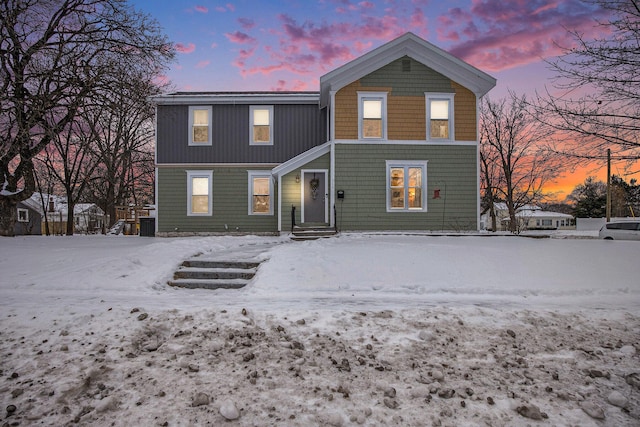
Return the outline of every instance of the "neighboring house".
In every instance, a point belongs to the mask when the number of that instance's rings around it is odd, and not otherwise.
[[[14,225],[14,235],[41,235],[41,224],[43,216],[42,208],[37,199],[32,197],[18,203],[17,208],[17,214],[16,221]]]
[[[58,196],[50,194],[36,192],[28,200],[30,204],[37,207],[40,213],[39,232],[35,234],[46,234],[46,229],[45,218],[48,222],[50,234],[65,234],[66,230],[68,206],[65,197]],[[79,203],[74,206],[74,232],[88,234],[99,233],[103,231],[103,226],[106,225],[106,216],[103,210],[94,203]],[[46,215],[42,213],[42,206],[46,206]]]
[[[543,210],[541,207],[533,205],[526,205],[516,210],[516,217],[518,224],[516,228],[520,231],[531,230],[570,230],[575,229],[575,222],[572,215],[562,213]],[[509,230],[510,219],[508,209],[504,202],[494,203],[494,207],[496,215],[497,231]],[[482,213],[481,220],[484,229],[491,230],[491,217],[489,211]]]
[[[477,230],[479,226],[478,106],[480,100],[496,83],[495,79],[411,33],[408,33],[320,77],[320,92],[180,92],[153,97],[157,107],[156,176],[156,235],[191,234],[211,234],[231,232],[274,233],[290,231],[294,224],[334,227],[343,230],[428,230],[454,229]]]
[[[106,225],[106,217],[104,211],[94,203],[79,203],[74,206],[73,221],[74,219],[74,233],[89,234],[98,234],[103,232]],[[56,198],[55,204],[51,205],[46,215],[49,223],[49,229],[51,234],[66,234],[68,205],[65,198]],[[45,223],[42,223],[43,235],[45,231]]]

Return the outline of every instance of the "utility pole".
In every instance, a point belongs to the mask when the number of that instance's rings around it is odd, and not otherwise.
[[[610,222],[611,214],[611,150],[607,148],[607,177],[606,192],[607,190],[606,199],[606,222]]]

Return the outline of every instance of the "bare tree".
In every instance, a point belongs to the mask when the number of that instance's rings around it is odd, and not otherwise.
[[[0,235],[12,235],[17,203],[30,197],[35,188],[33,157],[51,143],[54,137],[73,122],[88,97],[98,90],[117,83],[119,76],[112,72],[124,66],[146,70],[149,76],[157,75],[173,57],[174,51],[154,20],[130,7],[125,0],[0,0]]]
[[[481,159],[482,173],[485,180],[485,199],[488,195],[492,206],[496,197],[505,202],[509,213],[509,229],[513,232],[518,230],[516,212],[521,207],[541,201],[545,195],[543,191],[544,185],[559,174],[558,157],[542,147],[549,135],[551,130],[539,124],[529,110],[525,96],[520,97],[514,93],[510,93],[508,98],[496,101],[485,98],[481,101],[480,113]]]
[[[65,234],[69,236],[74,234],[74,207],[81,199],[89,180],[93,176],[97,163],[97,159],[91,155],[92,133],[87,130],[79,114],[75,120],[58,133],[54,135],[50,144],[45,149],[45,161],[50,173],[64,189],[67,207],[66,229]]]
[[[503,177],[504,176],[501,172],[501,164],[497,150],[492,149],[491,145],[487,144],[481,144],[480,149],[481,181],[481,191],[483,195],[482,200],[482,208],[489,212],[491,220],[491,225],[490,230],[497,231],[497,221],[495,203],[499,200],[498,189],[504,186]]]
[[[154,155],[153,138],[154,133],[153,120],[155,111],[148,98],[163,89],[142,75],[123,69],[121,84],[100,95],[93,106],[84,113],[83,117],[91,128],[94,139],[92,145],[93,155],[97,162],[97,172],[90,184],[91,198],[98,203],[110,217],[111,223],[116,221],[116,205],[143,202],[151,202],[153,198]]]
[[[640,0],[591,0],[591,2],[609,17],[595,22],[601,27],[604,36],[590,41],[577,31],[571,32],[575,41],[575,47],[565,49],[565,54],[549,63],[556,74],[553,84],[556,90],[539,96],[536,103],[540,118],[544,118],[546,123],[561,132],[562,138],[552,145],[554,150],[578,162],[587,162],[594,159],[604,159],[607,148],[612,150],[613,158],[628,161],[628,166],[640,157]]]

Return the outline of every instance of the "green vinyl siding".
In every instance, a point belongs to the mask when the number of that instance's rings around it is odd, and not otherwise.
[[[301,169],[326,169],[328,174],[330,174],[330,155],[326,154],[287,174],[282,177],[282,231],[285,232],[291,230],[291,210],[294,205],[296,209],[296,224],[300,225],[301,221],[301,184],[295,181],[296,176],[302,176]],[[329,215],[332,215],[331,210]]]
[[[157,177],[158,181],[157,213],[158,233],[222,233],[233,232],[248,233],[253,232],[268,233],[277,231],[277,189],[275,184],[271,202],[274,207],[274,215],[248,215],[248,193],[249,189],[247,168],[212,168],[191,167],[187,168],[159,168]],[[187,216],[187,170],[213,170],[213,216]],[[251,170],[261,170],[252,166]],[[265,171],[270,172],[270,168]]]
[[[424,92],[444,92],[453,93],[454,89],[452,87],[450,79],[419,62],[407,56],[405,56],[386,65],[360,79],[360,83],[363,88],[372,87],[378,88],[383,87],[388,87],[392,88],[392,96],[424,96]],[[403,61],[409,61],[409,71],[403,71]]]
[[[475,230],[477,226],[477,147],[472,145],[466,146],[429,145],[424,146],[349,144],[336,144],[335,165],[335,190],[345,190],[344,200],[336,200],[337,223],[339,230]],[[408,161],[415,160],[427,161],[426,190],[423,195],[426,202],[426,212],[387,212],[386,160]],[[435,189],[440,189],[440,198],[433,198]]]

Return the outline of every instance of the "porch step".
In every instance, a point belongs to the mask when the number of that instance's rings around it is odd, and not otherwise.
[[[169,286],[188,288],[192,289],[196,288],[211,289],[238,289],[247,285],[254,276],[260,263],[258,262],[204,260],[196,259],[190,259],[184,261],[180,267],[174,274],[173,280],[168,282]]]
[[[315,240],[321,238],[328,238],[337,235],[335,228],[327,226],[315,226],[309,227],[299,226],[295,226],[292,231],[291,239],[296,241],[311,240]]]

